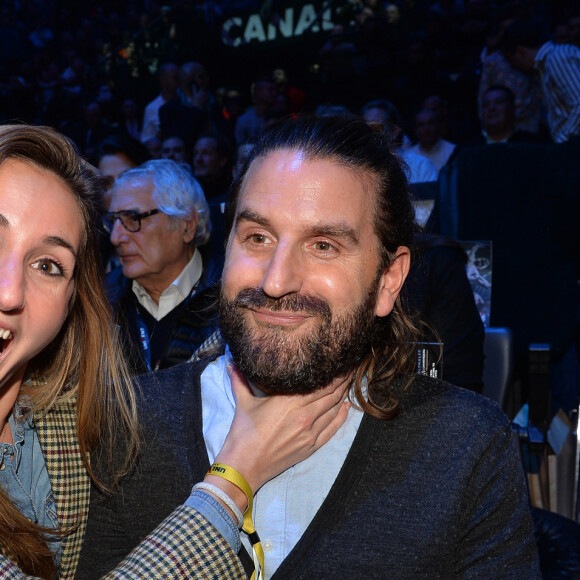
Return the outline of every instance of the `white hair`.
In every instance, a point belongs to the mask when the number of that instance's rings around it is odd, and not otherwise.
[[[154,185],[152,197],[159,209],[164,213],[178,219],[188,219],[194,210],[198,217],[196,233],[192,243],[196,246],[204,245],[209,240],[211,228],[209,207],[200,184],[194,177],[186,164],[167,159],[157,159],[148,161],[136,168],[127,171],[121,175],[114,185],[116,187],[131,179],[142,178],[150,179]]]

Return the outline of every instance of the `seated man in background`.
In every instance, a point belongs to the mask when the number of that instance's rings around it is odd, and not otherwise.
[[[210,133],[200,134],[193,148],[192,164],[194,176],[202,186],[204,194],[209,206],[212,235],[210,242],[212,256],[216,263],[223,267],[225,239],[223,217],[223,208],[232,179],[230,164],[231,152],[229,142],[224,138]]]
[[[429,109],[425,109],[416,114],[415,120],[415,132],[418,142],[410,149],[414,152],[428,158],[435,168],[438,173],[447,162],[455,149],[455,145],[441,137],[441,129],[438,114],[434,111]]]
[[[263,485],[255,494],[252,517],[263,544],[265,579],[360,578],[538,578],[539,568],[521,462],[508,419],[496,405],[472,392],[415,373],[417,322],[402,309],[399,295],[409,269],[410,251],[415,225],[405,173],[390,149],[390,140],[362,121],[338,118],[290,121],[271,128],[256,146],[242,177],[235,182],[226,216],[228,239],[220,299],[220,329],[228,348],[223,355],[142,377],[141,382],[152,412],[143,423],[148,426],[140,468],[124,482],[122,493],[109,497],[93,493],[80,570],[88,580],[108,568],[189,493],[190,483],[203,479],[230,428],[237,404],[227,368],[232,359],[257,395],[266,398],[317,392],[325,387],[353,401],[345,423],[323,448]],[[260,560],[261,545],[256,533],[243,534],[240,557],[249,573]],[[212,465],[211,474],[227,478],[236,475],[219,465]],[[169,479],[184,487],[173,495],[163,482]],[[158,518],[147,518],[153,505]]]
[[[122,175],[111,191],[110,213],[105,215],[105,225],[110,233],[110,239],[120,258],[121,266],[108,275],[106,281],[108,294],[114,314],[124,336],[127,357],[134,373],[139,374],[171,366],[188,360],[195,351],[216,330],[216,311],[211,307],[214,298],[212,286],[217,282],[221,273],[214,263],[198,249],[209,241],[210,234],[209,209],[201,188],[186,167],[169,160],[152,160]]]
[[[365,121],[380,123],[385,127],[391,136],[394,151],[404,161],[408,168],[408,177],[409,183],[420,183],[437,181],[437,171],[434,166],[428,158],[407,148],[403,148],[403,140],[404,134],[402,128],[402,120],[398,111],[394,105],[386,100],[378,100],[367,103],[362,109],[361,114]]]
[[[484,92],[482,100],[482,112],[481,116],[482,134],[482,138],[481,144],[488,143],[486,144],[513,142],[539,142],[540,138],[536,135],[527,131],[516,129],[516,108],[515,97],[512,91],[507,87],[500,85],[493,85]]]

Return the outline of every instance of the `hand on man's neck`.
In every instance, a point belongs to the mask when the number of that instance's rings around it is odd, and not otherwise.
[[[336,377],[332,382],[327,385],[321,386],[318,390],[334,387],[333,392],[337,392],[342,389],[344,392],[344,397],[346,398],[353,379],[354,371]],[[247,380],[250,390],[256,398],[269,397],[268,390]]]

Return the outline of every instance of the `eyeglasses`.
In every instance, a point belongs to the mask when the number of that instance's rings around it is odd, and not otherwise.
[[[116,212],[110,212],[103,215],[103,223],[105,230],[109,233],[111,233],[114,227],[116,220],[119,219],[124,228],[128,231],[133,233],[138,232],[141,228],[141,221],[146,218],[159,213],[162,210],[154,209],[149,211],[141,213],[134,210],[123,210]]]

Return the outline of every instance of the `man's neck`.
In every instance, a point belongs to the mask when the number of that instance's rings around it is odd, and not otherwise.
[[[254,108],[254,110],[257,116],[261,117],[265,115],[269,110],[270,109],[270,105],[269,104],[261,103],[255,103]]]
[[[420,144],[421,149],[426,152],[429,153],[437,146],[441,139],[438,139],[438,140],[431,144]]]
[[[484,131],[484,135],[487,141],[492,143],[497,142],[502,142],[506,140],[514,133],[514,129],[510,129],[501,132],[489,133]]]
[[[180,275],[190,261],[194,254],[195,250],[194,246],[190,246],[191,250],[189,250],[184,260],[161,279],[156,277],[139,279],[138,282],[157,305],[159,305],[160,298],[164,291],[168,289],[172,284]]]

